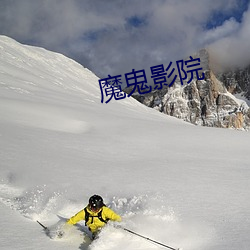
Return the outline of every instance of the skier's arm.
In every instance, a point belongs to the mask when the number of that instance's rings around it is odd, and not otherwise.
[[[117,221],[120,222],[122,220],[120,216],[120,215],[117,214],[112,210],[106,207],[105,208],[105,216],[108,220],[109,219],[113,221]]]
[[[80,221],[80,220],[84,220],[85,216],[85,212],[86,211],[82,210],[80,211],[69,219],[67,222],[67,224],[73,225]]]

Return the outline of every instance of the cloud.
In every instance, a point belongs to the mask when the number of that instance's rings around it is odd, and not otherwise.
[[[243,67],[250,64],[250,53],[249,55],[250,47],[250,7],[244,14],[241,22],[231,26],[235,26],[235,28],[232,28],[232,32],[225,32],[228,28],[226,23],[220,29],[224,32],[228,34],[220,39],[215,40],[209,47],[210,50],[213,55],[213,59],[218,65],[222,65],[225,67],[233,67],[237,66],[239,67]]]
[[[217,41],[229,36],[233,33],[237,32],[240,27],[240,25],[233,17],[228,20],[224,21],[224,23],[220,26],[218,26],[209,30],[206,30],[202,36],[201,35],[200,43],[203,44],[210,44]]]
[[[1,0],[0,5],[0,33],[10,36],[19,41],[44,47],[48,49],[60,52],[80,62],[101,77],[105,77],[109,74],[113,75],[129,73],[133,68],[137,70],[146,69],[158,64],[165,64],[188,56],[205,46],[212,44],[214,49],[220,50],[224,43],[230,47],[237,42],[231,34],[238,34],[243,43],[244,36],[243,31],[247,32],[247,13],[244,17],[244,21],[240,24],[235,18],[227,18],[223,23],[216,26],[216,21],[213,29],[207,30],[206,25],[213,19],[215,11],[229,17],[239,8],[237,0],[179,0],[158,0],[154,1],[148,0],[104,0],[51,0],[37,1],[29,0],[15,1]]]

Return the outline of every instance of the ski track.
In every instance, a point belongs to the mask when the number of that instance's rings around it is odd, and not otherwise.
[[[66,221],[58,218],[57,214],[63,215],[62,217],[68,218],[78,210],[82,208],[82,203],[73,202],[65,199],[63,193],[51,193],[46,186],[36,187],[30,190],[23,190],[13,186],[9,183],[0,183],[0,201],[9,208],[18,212],[22,216],[35,222],[38,220],[45,223],[49,227],[51,233],[50,237],[57,241],[61,241],[70,246],[78,245],[80,249],[84,250],[111,249],[118,249],[125,246],[118,242],[124,241],[128,242],[126,249],[142,249],[146,250],[155,249],[162,249],[162,247],[154,243],[124,231],[124,230],[115,228],[111,223],[104,228],[100,234],[98,239],[91,243],[87,234],[87,230],[83,222],[67,230],[62,240],[56,237],[58,229],[62,228]],[[142,195],[128,198],[118,198],[114,197],[108,198],[107,205],[119,213],[123,218],[122,226],[138,233],[144,236],[151,238],[164,244],[176,247],[176,248],[186,246],[184,249],[197,249],[198,244],[204,244],[204,239],[197,240],[199,227],[195,230],[190,230],[191,227],[180,221],[178,217],[172,209],[164,205],[164,197],[160,195]],[[189,239],[188,242],[184,239]]]

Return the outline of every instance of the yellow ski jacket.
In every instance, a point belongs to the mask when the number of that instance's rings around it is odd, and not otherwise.
[[[106,224],[105,221],[111,220],[120,222],[121,221],[121,217],[112,210],[109,208],[105,206],[103,206],[99,211],[95,212],[91,211],[88,207],[85,208],[89,214],[89,216],[88,221],[85,221],[86,224],[92,233],[94,233],[96,232]],[[69,224],[73,225],[80,221],[81,220],[85,220],[85,210],[83,209],[73,216],[67,221],[67,224]],[[101,216],[104,221],[101,221],[98,217],[98,213],[99,215],[101,210]]]

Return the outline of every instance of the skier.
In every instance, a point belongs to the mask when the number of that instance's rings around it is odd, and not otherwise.
[[[81,220],[85,220],[85,224],[89,229],[92,233],[92,238],[94,239],[97,235],[101,228],[105,226],[105,225],[109,220],[121,222],[121,217],[112,210],[110,208],[106,207],[101,196],[97,195],[94,195],[89,198],[89,203],[86,207],[70,218],[67,222],[67,224],[71,225],[75,224]]]

